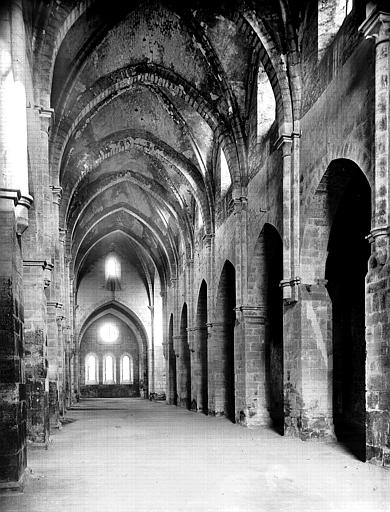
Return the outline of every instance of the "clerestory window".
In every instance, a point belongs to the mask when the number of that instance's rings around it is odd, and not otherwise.
[[[106,258],[105,263],[105,274],[106,288],[112,290],[112,291],[121,289],[120,283],[121,279],[121,265],[120,261],[118,257],[114,252],[110,252]]]

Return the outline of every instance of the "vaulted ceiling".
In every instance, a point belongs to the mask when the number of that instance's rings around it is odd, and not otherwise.
[[[246,122],[254,71],[261,61],[272,84],[279,108],[279,121],[286,115],[287,107],[282,113],[284,80],[278,71],[282,66],[282,56],[293,39],[288,29],[291,17],[284,1],[271,1],[245,5],[240,2],[115,2],[84,0],[28,2],[34,28],[33,41],[37,64],[36,81],[41,94],[40,102],[54,109],[55,115],[50,136],[50,166],[53,184],[58,183],[63,189],[59,223],[67,230],[68,243],[72,254],[75,275],[79,278],[112,247],[133,261],[142,275],[158,273],[163,283],[175,276],[179,261],[192,257],[195,236],[200,232],[212,233],[214,229],[215,175],[216,150],[223,147],[228,159],[234,187],[246,187]]]

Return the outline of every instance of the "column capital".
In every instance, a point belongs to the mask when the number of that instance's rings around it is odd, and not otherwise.
[[[253,305],[245,304],[241,304],[243,305],[239,305],[235,308],[234,309],[236,312],[240,312],[247,316],[264,316],[267,310],[266,306],[259,304]]]
[[[169,287],[175,287],[177,285],[178,279],[176,278],[171,278],[170,280]]]
[[[51,191],[52,189],[53,200],[53,204],[58,204],[56,205],[60,206],[62,197],[62,187],[57,185],[50,185]]]
[[[54,265],[51,261],[47,260],[37,260],[39,259],[34,260],[30,259],[32,260],[23,260],[23,267],[26,268],[37,267],[42,269],[43,273],[43,284],[44,288],[46,288],[50,285],[51,281],[51,273],[54,267]]]
[[[241,315],[241,320],[245,322],[250,323],[265,324],[267,317],[267,310],[266,306],[260,305],[253,305],[243,304],[238,306],[234,309],[237,315]]]
[[[359,29],[367,39],[373,38],[376,39],[376,44],[382,43],[386,41],[390,41],[390,13],[374,9],[360,26]]]
[[[280,281],[279,285],[282,289],[283,299],[287,303],[297,302],[298,298],[298,288],[301,283],[301,278],[297,276],[289,279],[284,279]]]
[[[21,193],[19,189],[4,188],[0,188],[0,199],[13,201],[14,205],[16,205],[21,197]]]
[[[204,244],[208,247],[210,247],[212,242],[214,238],[214,234],[212,233],[205,233],[202,239]]]
[[[51,307],[57,309],[61,309],[63,308],[63,304],[59,302],[55,301],[48,301],[47,304],[48,307]]]
[[[282,151],[283,157],[290,156],[292,148],[293,136],[292,134],[281,134],[275,143],[274,146],[277,150],[282,149]]]
[[[215,327],[222,327],[226,325],[227,325],[227,323],[218,321],[212,321],[214,322],[210,322],[206,323],[206,327],[209,329],[211,329]]]
[[[64,244],[65,243],[66,233],[67,235],[67,230],[62,228],[59,228],[59,239],[60,243]]]
[[[16,231],[19,236],[22,235],[27,228],[29,223],[28,220],[28,211],[33,203],[33,197],[26,193],[25,194],[21,194],[15,206],[16,227]]]
[[[365,237],[367,241],[371,244],[374,243],[376,238],[381,237],[389,237],[390,233],[390,226],[386,225],[382,225],[384,226],[379,226],[372,229],[371,230],[369,234]]]
[[[54,114],[54,109],[40,105],[35,105],[35,108],[38,112],[41,122],[41,130],[47,133],[49,132],[52,120],[53,120]]]
[[[244,209],[245,211],[248,201],[248,200],[246,196],[238,196],[240,197],[236,197],[232,198],[231,203],[233,206],[233,214],[236,214],[241,213]]]
[[[194,332],[207,331],[207,324],[203,325],[205,326],[196,326],[188,328],[187,327],[187,332]]]
[[[185,339],[186,339],[187,336],[185,335],[173,335],[172,338],[172,340],[181,341]]]

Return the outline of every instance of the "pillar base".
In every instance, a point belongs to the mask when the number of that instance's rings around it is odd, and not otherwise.
[[[286,436],[299,438],[304,441],[311,440],[318,440],[335,441],[336,439],[332,417],[324,415],[311,416],[307,410],[303,409],[302,408],[300,416],[294,418],[290,416],[286,416],[284,424],[284,435]]]
[[[266,411],[250,407],[246,407],[245,409],[238,412],[236,412],[236,423],[249,428],[253,428],[268,427],[272,426],[272,422],[268,411]]]
[[[27,482],[30,470],[26,467],[18,481],[8,481],[4,482],[0,481],[0,496],[9,495],[14,495],[18,493],[22,493]]]
[[[390,411],[368,411],[366,422],[367,430],[366,455],[366,460],[371,463],[385,467],[390,468],[390,436],[389,432],[390,424]]]

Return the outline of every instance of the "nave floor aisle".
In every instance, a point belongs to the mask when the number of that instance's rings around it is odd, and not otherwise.
[[[390,471],[359,462],[337,445],[286,439],[267,429],[253,430],[242,428],[219,418],[210,418],[171,406],[138,399],[90,399],[81,401],[79,409],[68,412],[67,417],[74,420],[53,436],[53,442],[48,451],[30,450],[29,457],[30,478],[23,494],[0,497],[0,512],[39,512],[48,511],[71,512],[287,512],[390,512]]]

